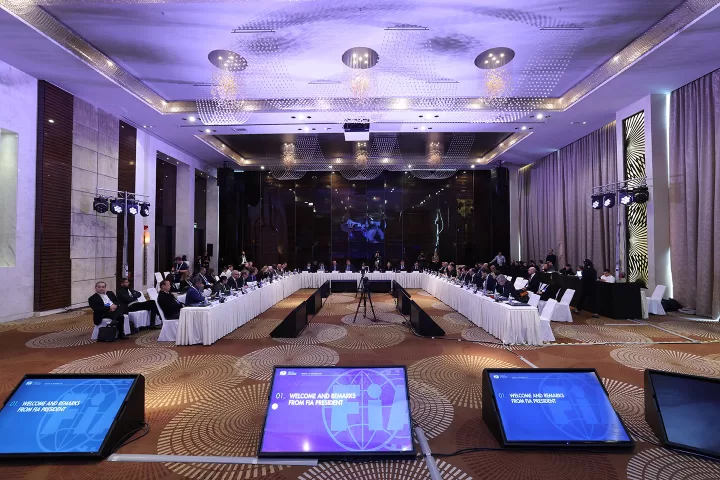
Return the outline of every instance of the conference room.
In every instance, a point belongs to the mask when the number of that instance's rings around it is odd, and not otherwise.
[[[720,143],[720,0],[520,0],[511,4],[494,0],[162,0],[0,0],[0,281],[5,286],[0,319],[0,478],[52,480],[64,478],[329,480],[358,479],[686,480],[720,478]]]

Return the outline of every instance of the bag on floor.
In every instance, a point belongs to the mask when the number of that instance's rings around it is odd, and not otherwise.
[[[667,312],[676,311],[681,310],[682,306],[677,300],[670,298],[668,299],[662,299],[661,302],[663,309]]]
[[[107,326],[105,327],[100,327],[98,331],[97,342],[115,342],[117,335],[117,328],[113,326]]]

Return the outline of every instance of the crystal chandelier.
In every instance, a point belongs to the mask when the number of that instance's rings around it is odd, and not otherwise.
[[[287,168],[292,167],[296,162],[296,149],[294,143],[284,143],[282,146],[282,155],[281,157],[283,165]]]
[[[365,142],[357,142],[355,150],[355,165],[359,168],[365,168],[368,163],[369,157],[366,144]]]
[[[443,156],[441,147],[439,142],[430,142],[428,146],[428,154],[427,158],[428,164],[434,166],[438,166],[442,162]]]

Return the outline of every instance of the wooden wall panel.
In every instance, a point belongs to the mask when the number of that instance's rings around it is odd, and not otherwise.
[[[137,131],[135,127],[120,120],[119,144],[118,159],[119,159],[118,172],[118,191],[135,192],[136,174],[136,149]],[[124,215],[119,215],[117,218],[118,225],[117,230],[117,268],[116,268],[118,284],[124,275],[123,264],[123,251],[125,220]],[[134,264],[135,217],[128,216],[128,257],[127,262],[131,269]],[[130,278],[131,280],[135,272],[130,272]]]
[[[44,81],[38,81],[36,200],[34,311],[42,311],[67,307],[71,302],[71,284],[68,278],[71,270],[70,250],[71,224],[72,151],[73,133],[73,96],[57,87]]]

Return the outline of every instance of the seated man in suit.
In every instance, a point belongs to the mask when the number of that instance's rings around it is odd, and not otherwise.
[[[164,315],[166,320],[175,320],[179,319],[180,311],[183,306],[170,291],[171,285],[168,280],[165,280],[160,283],[160,293],[159,291],[157,301]]]
[[[488,292],[494,292],[497,282],[495,278],[491,273],[490,269],[484,266],[481,270],[483,282],[480,288],[482,288]]]
[[[317,272],[321,272],[321,273],[325,272],[325,267],[323,262],[319,263],[317,270]]]
[[[308,262],[306,266],[303,270],[305,272],[312,272],[312,266],[311,262]]]
[[[204,284],[202,279],[198,276],[192,280],[192,286],[188,290],[186,296],[185,302],[186,306],[195,306],[205,304],[206,300],[203,294]]]
[[[329,272],[338,272],[340,271],[336,260],[332,260],[331,266],[330,267]]]
[[[407,271],[404,260],[401,260],[399,265],[397,269],[398,273],[399,272]]]
[[[125,312],[150,311],[150,324],[151,328],[154,328],[156,323],[157,309],[155,302],[151,300],[147,301],[144,298],[141,293],[130,288],[129,280],[126,278],[122,278],[118,290],[117,296]]]
[[[474,269],[474,273],[472,277],[471,278],[470,283],[476,287],[476,288],[481,289],[484,281],[483,275],[481,269],[483,267],[478,268]]]
[[[562,275],[573,275],[576,273],[575,272],[570,264],[567,264],[558,272]]]
[[[354,269],[353,265],[352,265],[350,259],[346,260],[345,272],[348,273],[352,273]]]
[[[227,288],[230,290],[237,290],[241,288],[242,288],[242,286],[240,278],[240,272],[236,270],[233,270],[231,277],[228,279],[227,284]]]
[[[497,284],[495,288],[496,293],[502,297],[511,298],[515,298],[518,293],[515,289],[513,284],[506,279],[508,278],[501,274],[497,278]]]
[[[538,275],[535,267],[530,267],[528,270],[529,278],[528,285],[523,289],[529,292],[537,293],[540,287],[540,283],[541,283],[539,275]]]
[[[463,278],[463,284],[466,285],[470,285],[475,274],[475,269],[471,268],[466,271],[466,272]]]
[[[103,319],[110,319],[111,323],[109,325],[117,328],[119,340],[127,338],[124,333],[124,311],[118,299],[112,291],[106,291],[106,282],[99,281],[95,285],[95,294],[88,298],[88,302],[93,311],[93,324],[100,325]]]
[[[420,272],[422,271],[422,267],[421,267],[419,262],[416,261],[411,271],[416,272]]]
[[[437,271],[442,274],[446,274],[447,272],[448,266],[448,262],[442,262],[440,269]]]
[[[216,294],[221,293],[224,295],[228,293],[230,289],[228,288],[227,284],[228,280],[226,276],[221,276],[219,281],[214,284],[212,290],[213,294]]]
[[[211,277],[207,274],[207,271],[205,267],[201,267],[198,272],[197,276],[201,278],[203,282],[205,288],[211,288],[213,281],[211,281]]]
[[[254,282],[258,280],[258,269],[253,267],[251,267],[251,269],[249,272],[248,281],[250,282]]]

